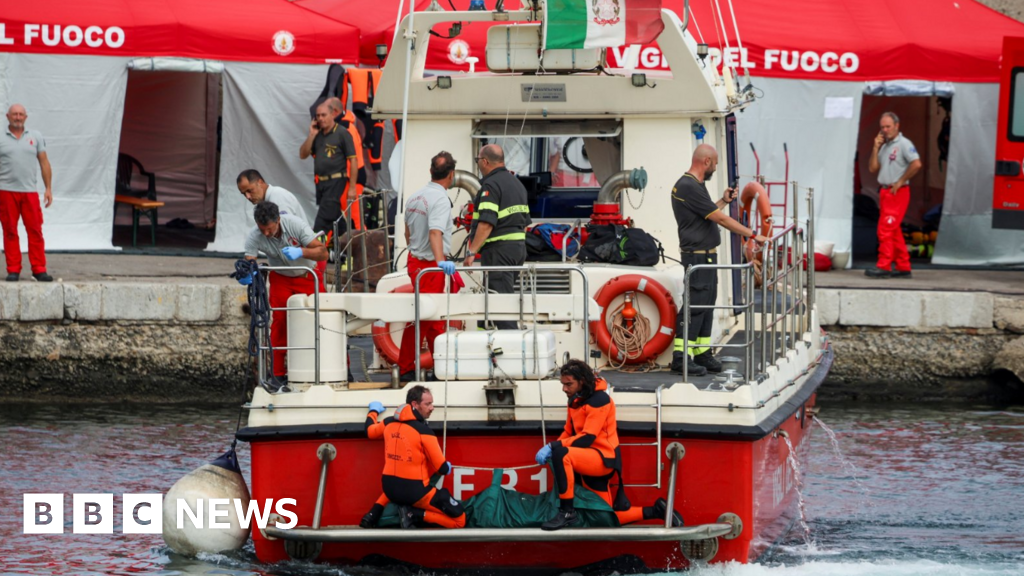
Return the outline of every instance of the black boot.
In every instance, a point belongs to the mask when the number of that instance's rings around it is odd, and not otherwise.
[[[410,506],[400,506],[399,508],[401,521],[401,529],[414,529],[424,522],[424,511]]]
[[[653,517],[664,521],[667,509],[667,501],[662,498],[658,498],[651,508],[654,515]],[[672,516],[672,527],[684,527],[684,521],[681,515],[673,509]],[[645,506],[644,511],[644,516],[647,520],[647,509]]]
[[[714,356],[712,350],[708,350],[696,356],[693,359],[694,364],[704,367],[709,373],[720,373],[722,370],[722,364]]]
[[[541,525],[541,530],[552,531],[576,525],[579,520],[577,512],[574,508],[560,508],[556,516]]]
[[[368,529],[376,527],[384,508],[379,504],[375,503],[369,512],[364,515],[359,524],[360,527]]]
[[[675,352],[670,367],[671,372],[678,374],[683,374],[683,365],[684,357],[687,364],[688,376],[703,376],[707,374],[708,370],[704,367],[697,364],[689,357],[680,352]]]

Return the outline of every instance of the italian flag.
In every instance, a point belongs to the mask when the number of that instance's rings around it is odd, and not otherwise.
[[[661,0],[546,0],[546,9],[544,13],[544,28],[543,49],[574,49],[615,47],[633,44],[648,44],[653,42],[664,28],[661,18]]]

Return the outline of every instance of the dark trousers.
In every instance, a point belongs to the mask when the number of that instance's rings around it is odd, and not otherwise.
[[[525,242],[520,240],[504,240],[485,244],[480,253],[482,266],[521,266],[525,262],[526,252]],[[517,272],[489,272],[487,281],[489,289],[501,294],[514,294],[514,280]],[[500,330],[519,330],[518,321],[494,321],[495,327]]]
[[[716,305],[718,284],[717,269],[697,270],[689,276],[690,312],[688,331],[685,325],[684,311],[681,307],[677,316],[677,324],[673,351],[682,353],[687,342],[690,356],[698,355],[710,349],[714,309],[696,308],[693,306]],[[717,254],[699,254],[682,252],[681,257],[682,264],[687,267],[700,264],[717,264]]]
[[[318,208],[313,227],[314,232],[329,232],[333,230],[333,222],[342,215],[342,203],[348,183],[347,179],[339,178],[335,179],[322,181],[316,185],[316,201]],[[343,220],[339,225],[339,234],[347,229]]]

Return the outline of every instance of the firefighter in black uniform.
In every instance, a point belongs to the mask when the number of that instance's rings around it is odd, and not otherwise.
[[[463,264],[470,267],[479,252],[482,266],[521,266],[526,258],[525,229],[531,222],[526,188],[504,165],[504,153],[499,145],[490,144],[482,147],[476,159],[482,175],[480,192],[476,198],[467,256]],[[489,287],[498,293],[513,293],[515,272],[495,272],[489,274]],[[519,329],[516,321],[495,321],[495,328],[505,330]]]
[[[307,140],[300,147],[299,155],[302,160],[313,155],[316,190],[316,201],[318,209],[313,228],[315,232],[327,232],[332,229],[334,221],[340,217],[349,200],[349,193],[355,194],[358,172],[358,165],[353,141],[348,130],[335,123],[335,114],[328,103],[324,102],[316,110],[316,117],[312,122]]]
[[[677,224],[682,265],[717,264],[717,248],[721,241],[719,225],[745,238],[753,238],[761,247],[768,239],[725,214],[721,209],[737,198],[738,191],[729,187],[725,190],[722,199],[713,202],[705,184],[715,172],[718,162],[718,153],[711,145],[701,144],[694,151],[690,168],[677,182],[672,190],[672,207]],[[720,372],[722,368],[710,347],[714,309],[693,307],[698,306],[715,305],[717,297],[717,271],[713,269],[697,270],[690,277],[690,317],[688,333],[685,328],[685,319],[681,308],[678,314],[671,371],[682,374],[685,359],[689,376],[700,376],[710,372]],[[688,347],[689,357],[683,352]]]

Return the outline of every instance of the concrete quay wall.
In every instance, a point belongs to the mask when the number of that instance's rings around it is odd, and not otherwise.
[[[251,364],[245,348],[248,336],[245,290],[234,284],[131,283],[115,281],[72,283],[0,283],[0,397],[16,400],[118,401],[122,400],[177,401],[238,401],[253,382]],[[974,399],[998,397],[1024,378],[1024,296],[1006,296],[984,292],[958,292],[819,288],[816,296],[821,323],[829,333],[837,354],[832,374],[821,391],[822,396],[863,399]]]
[[[246,352],[248,316],[243,309],[247,297],[241,287],[209,284],[129,283],[18,283],[0,284],[0,397],[23,400],[65,399],[71,401],[105,401],[136,400],[178,402],[211,401],[240,401],[243,387],[251,384],[249,357]]]
[[[821,391],[822,396],[855,399],[902,399],[917,400],[940,399],[1020,399],[1020,382],[1024,377],[1024,296],[1008,296],[983,292],[957,292],[828,288],[816,290],[816,302],[822,325],[829,334],[835,347],[836,360],[829,378]]]

